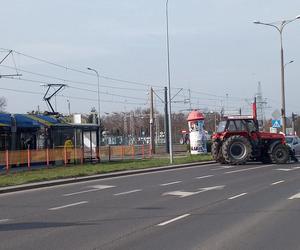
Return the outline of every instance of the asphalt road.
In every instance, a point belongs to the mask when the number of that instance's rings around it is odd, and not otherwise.
[[[273,165],[250,164],[243,166],[229,166],[213,164],[174,170],[92,181],[0,195],[0,249],[97,249],[179,249],[231,249],[300,249],[300,164]]]

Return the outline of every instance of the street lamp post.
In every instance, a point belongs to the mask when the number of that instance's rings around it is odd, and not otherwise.
[[[283,20],[278,23],[280,24],[272,23],[266,23],[258,21],[254,21],[254,24],[259,24],[273,27],[279,32],[280,36],[280,40],[281,68],[281,107],[282,123],[283,133],[286,134],[286,119],[285,100],[285,86],[284,79],[285,81],[284,74],[285,73],[284,70],[285,66],[284,61],[283,42],[282,35],[284,27],[289,23],[290,23],[298,19],[300,19],[300,15],[298,15],[298,16],[292,19],[287,20]]]
[[[169,142],[169,146],[170,164],[174,163],[173,162],[173,156],[172,137],[172,130],[171,111],[171,89],[170,70],[170,55],[169,36],[169,29],[168,6],[169,0],[166,0],[166,31],[167,49],[167,58],[168,84],[168,107],[169,111],[168,114],[168,118]]]
[[[88,67],[87,68],[87,69],[96,73],[97,77],[97,82],[98,88],[97,92],[98,98],[98,118],[99,134],[99,149],[101,145],[101,134],[100,119],[100,82],[99,77],[100,79],[98,71],[92,68]],[[100,160],[100,157],[99,158]]]

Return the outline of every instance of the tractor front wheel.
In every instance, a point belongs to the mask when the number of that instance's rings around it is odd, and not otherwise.
[[[226,162],[222,154],[221,143],[217,142],[218,141],[214,141],[212,144],[211,148],[211,152],[213,160],[214,160],[222,164],[225,164]]]
[[[272,162],[276,164],[284,164],[288,162],[289,160],[289,150],[286,145],[281,144],[277,144],[279,145],[275,146],[270,155]]]
[[[225,142],[224,142],[222,147],[222,151],[225,161],[231,164],[236,165],[245,164],[250,157],[252,150],[251,145],[248,139],[243,136],[237,135],[229,137]]]

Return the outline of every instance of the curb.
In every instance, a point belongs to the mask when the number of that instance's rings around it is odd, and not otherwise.
[[[147,168],[147,169],[132,170],[120,171],[111,173],[94,175],[82,177],[76,177],[57,180],[47,181],[29,184],[25,184],[21,185],[4,187],[5,188],[0,188],[0,194],[14,192],[41,188],[61,185],[79,182],[81,182],[100,179],[98,180],[114,177],[126,176],[144,173],[157,172],[166,170],[177,169],[186,167],[190,167],[213,164],[217,162],[213,161],[206,161],[204,162],[199,162],[191,163],[176,165],[172,165],[160,167]]]

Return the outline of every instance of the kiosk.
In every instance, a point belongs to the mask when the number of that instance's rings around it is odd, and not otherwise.
[[[189,128],[190,146],[191,155],[192,154],[198,154],[207,153],[207,148],[206,146],[207,138],[206,134],[204,130],[204,121],[205,117],[204,116],[201,112],[194,110],[189,114],[187,119]]]

